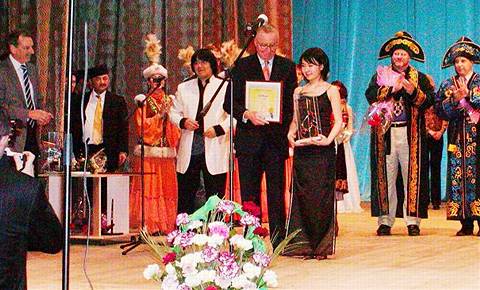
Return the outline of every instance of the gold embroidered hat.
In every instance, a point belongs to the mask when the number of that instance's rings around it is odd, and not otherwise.
[[[459,40],[449,47],[443,58],[442,65],[442,69],[454,65],[455,58],[462,56],[477,64],[480,63],[480,46],[467,37],[463,35]]]
[[[395,33],[394,37],[385,42],[382,46],[379,53],[378,59],[383,59],[392,56],[393,52],[397,49],[402,49],[408,52],[411,59],[421,62],[425,62],[425,55],[423,50],[419,43],[415,40],[413,38],[408,32],[404,31],[400,31]]]

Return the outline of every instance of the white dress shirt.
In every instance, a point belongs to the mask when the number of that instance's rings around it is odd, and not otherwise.
[[[102,110],[103,113],[106,91],[102,92],[104,93],[99,94],[100,98],[95,97],[99,95],[93,91],[92,91],[90,95],[88,103],[85,112],[84,138],[83,141],[87,143],[87,139],[89,144],[99,145],[94,143],[93,142],[93,133],[95,113],[96,109],[97,103],[99,100],[101,102]],[[102,138],[102,142],[100,143],[103,143],[103,135]]]

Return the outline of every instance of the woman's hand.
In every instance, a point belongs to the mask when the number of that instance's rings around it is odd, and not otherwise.
[[[329,142],[327,137],[323,135],[321,135],[314,137],[310,138],[310,141],[312,145],[321,146],[326,146],[330,145],[331,141],[330,140]]]

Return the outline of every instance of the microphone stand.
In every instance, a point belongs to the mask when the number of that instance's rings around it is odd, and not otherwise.
[[[129,119],[140,107],[141,111],[141,126],[139,139],[140,145],[140,165],[141,187],[141,229],[142,231],[145,227],[145,180],[144,163],[145,159],[144,138],[144,109],[145,103],[157,89],[162,85],[160,81],[149,93],[145,99],[138,103],[137,107],[127,119]],[[127,255],[131,251],[143,243],[143,241],[139,233],[137,236],[132,236],[131,241],[125,244],[120,245],[120,249],[124,250],[121,255]],[[159,233],[157,231],[151,234],[154,235]]]

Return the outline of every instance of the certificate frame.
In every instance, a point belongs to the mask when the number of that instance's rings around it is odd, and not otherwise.
[[[282,123],[282,114],[283,84],[282,82],[260,81],[246,81],[245,96],[245,106],[247,110],[255,111],[261,114],[266,121],[276,123]]]

